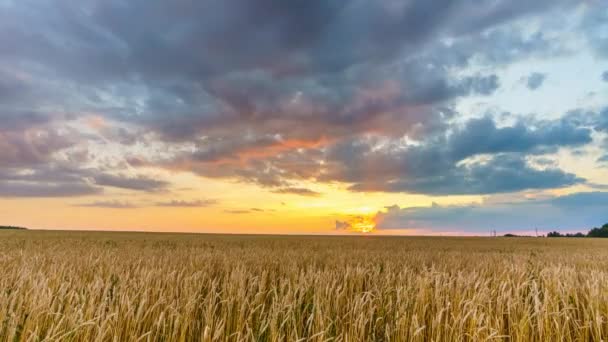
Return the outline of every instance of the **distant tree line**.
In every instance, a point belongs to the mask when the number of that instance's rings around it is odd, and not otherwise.
[[[27,228],[12,226],[0,226],[0,230],[24,230]]]
[[[563,234],[557,231],[553,231],[547,234],[546,237],[556,237],[579,238],[589,237],[598,238],[608,238],[608,224],[604,224],[601,228],[593,228],[586,234],[581,232],[573,233],[569,233]],[[504,235],[504,237],[532,237],[529,235],[517,235],[509,233]]]
[[[584,234],[580,232],[573,234],[562,234],[556,231],[551,232],[547,234],[547,237],[577,237],[575,238],[582,237],[589,237],[608,238],[608,224],[604,224],[601,228],[594,228],[590,230],[587,234]]]

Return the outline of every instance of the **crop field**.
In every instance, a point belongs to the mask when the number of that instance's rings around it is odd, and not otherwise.
[[[0,341],[394,341],[599,341],[608,339],[608,241],[597,239],[392,237],[363,236],[357,237],[250,236],[84,232],[0,231]]]

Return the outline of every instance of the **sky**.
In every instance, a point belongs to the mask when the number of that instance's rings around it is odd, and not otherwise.
[[[608,2],[603,0],[211,0],[0,0],[0,224],[46,229],[121,230],[226,233],[464,235],[561,231],[584,231],[608,222]]]

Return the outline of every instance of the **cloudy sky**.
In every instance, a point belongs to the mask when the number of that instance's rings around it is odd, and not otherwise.
[[[0,223],[52,229],[97,229],[248,233],[316,233],[339,234],[373,230],[376,234],[487,234],[491,230],[513,232],[582,230],[608,222],[608,2],[601,0],[205,0],[0,0]]]

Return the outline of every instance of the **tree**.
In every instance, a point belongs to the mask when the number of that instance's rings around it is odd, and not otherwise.
[[[594,228],[590,230],[587,236],[590,237],[596,237],[607,238],[608,236],[608,224],[604,224],[601,228]]]

